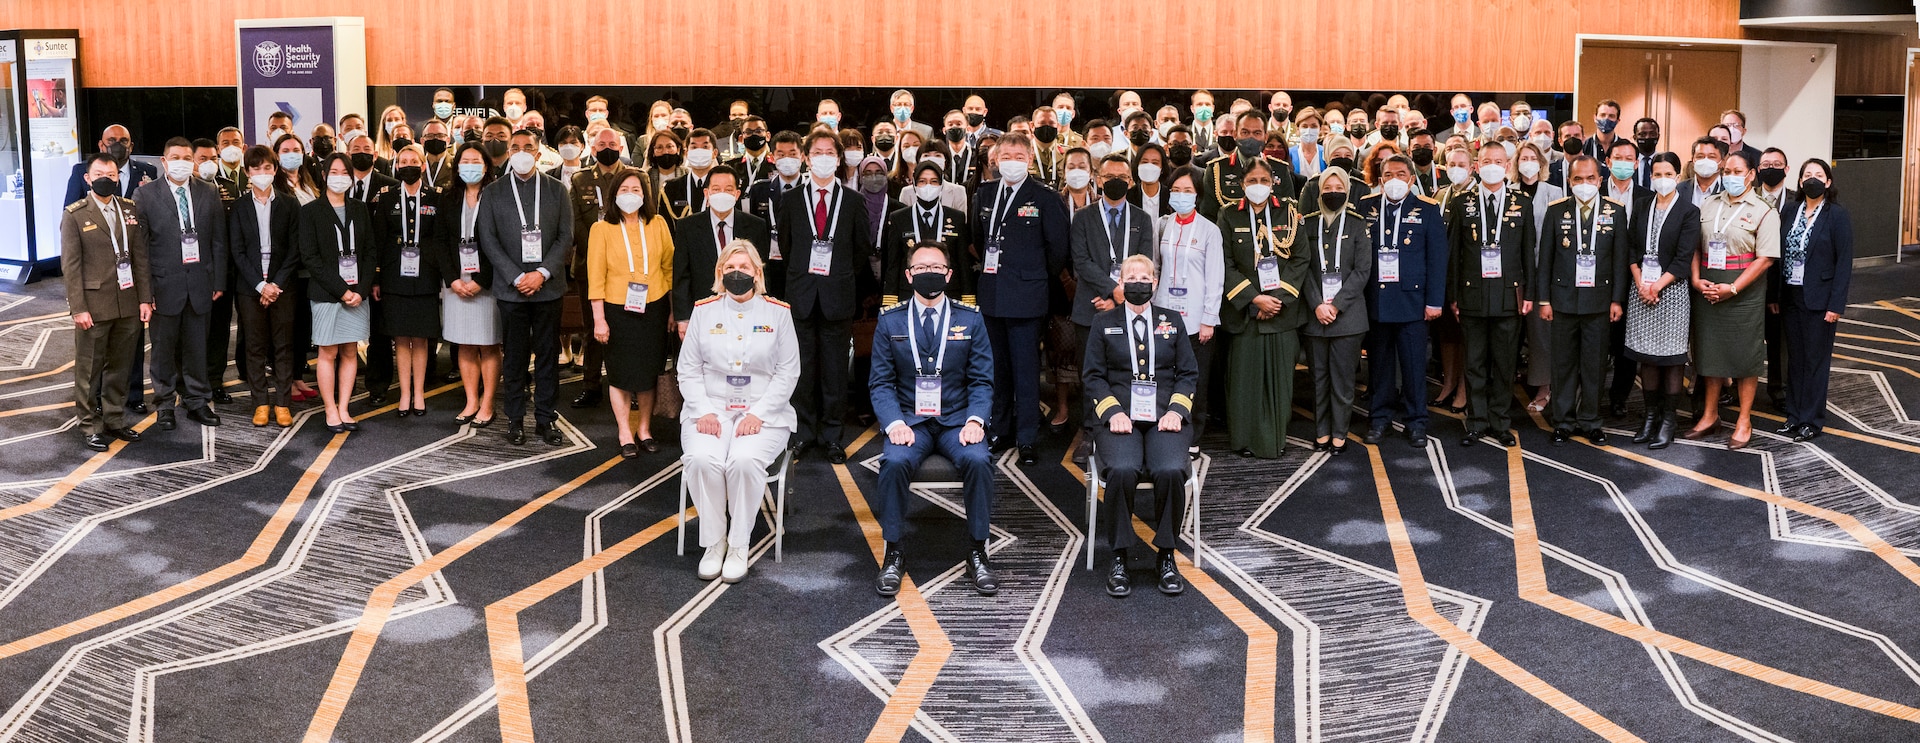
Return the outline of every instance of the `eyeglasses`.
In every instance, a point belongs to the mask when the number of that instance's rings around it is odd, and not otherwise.
[[[917,264],[910,267],[910,270],[915,273],[944,272],[948,270],[948,266],[944,264]]]

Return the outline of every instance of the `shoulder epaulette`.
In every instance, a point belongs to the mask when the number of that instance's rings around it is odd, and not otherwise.
[[[1321,215],[1322,211],[1317,209],[1316,211],[1302,215],[1302,219],[1310,219]]]
[[[1345,210],[1347,213],[1356,218],[1364,218],[1355,207],[1349,205]]]
[[[889,312],[895,311],[906,306],[909,302],[909,300],[901,300],[885,307],[880,310],[880,314],[885,314]]]
[[[1230,156],[1228,155],[1219,155],[1206,163],[1206,166],[1210,166],[1216,163],[1228,160]]]
[[[65,211],[70,212],[76,212],[83,208],[87,202],[83,199],[74,202],[65,207]]]
[[[1601,198],[1605,201],[1614,204],[1615,206],[1619,206],[1624,207],[1623,203],[1615,199],[1610,196],[1602,196]]]
[[[1440,204],[1437,200],[1429,196],[1422,194],[1416,194],[1416,198],[1427,203],[1435,205]]]
[[[708,304],[716,301],[720,299],[722,295],[719,294],[715,294],[695,302],[696,307]]]
[[[791,305],[779,299],[769,296],[762,295],[765,300],[769,303],[787,309],[791,309]]]
[[[1571,196],[1563,196],[1563,197],[1552,202],[1550,202],[1549,206],[1557,205],[1563,202],[1565,202],[1572,198]]]
[[[951,303],[955,306],[968,311],[979,312],[977,305],[955,299]]]

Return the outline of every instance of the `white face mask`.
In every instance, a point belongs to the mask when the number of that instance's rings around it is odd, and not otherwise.
[[[1470,178],[1470,172],[1465,166],[1449,166],[1447,170],[1449,181],[1453,183],[1464,183]]]
[[[1408,194],[1410,190],[1410,186],[1405,180],[1397,179],[1387,179],[1382,186],[1384,195],[1390,200],[1397,202],[1405,198]]]
[[[667,117],[663,116],[653,118],[652,121],[653,128],[657,131],[666,131],[669,127],[669,121]]]
[[[689,166],[696,168],[704,168],[709,167],[713,164],[714,158],[714,153],[713,149],[699,148],[688,150],[686,159]]]
[[[1574,185],[1570,189],[1575,198],[1582,202],[1590,202],[1597,196],[1599,190],[1597,185],[1590,183],[1582,183]]]
[[[221,148],[220,155],[222,161],[229,164],[239,163],[244,152],[240,147],[231,145]]]
[[[1718,174],[1720,167],[1718,162],[1711,159],[1703,158],[1693,162],[1693,170],[1699,177],[1704,178],[1712,177]]]
[[[344,175],[330,175],[327,179],[327,186],[329,190],[334,193],[344,193],[351,187],[353,180],[350,176]]]
[[[818,178],[829,178],[833,176],[840,164],[839,160],[830,154],[814,155],[810,160],[810,168],[813,175]]]
[[[1197,203],[1197,194],[1190,192],[1173,192],[1168,195],[1169,206],[1178,214],[1185,215],[1193,211]]]
[[[864,151],[858,150],[847,150],[844,154],[843,159],[848,166],[857,167],[865,155]]]
[[[775,163],[776,169],[782,176],[789,178],[796,176],[800,172],[802,163],[800,159],[796,157],[779,158]]]
[[[917,156],[919,148],[916,146],[909,146],[901,148],[902,157],[904,161],[911,162]]]
[[[273,129],[269,135],[269,140],[276,143],[281,137],[290,135],[289,131],[285,129]]]
[[[1026,161],[1010,159],[1004,159],[999,162],[997,167],[1002,179],[1011,184],[1020,182],[1027,176],[1029,165]]]
[[[188,160],[167,160],[166,165],[167,177],[176,182],[183,182],[193,174],[195,169],[193,163]]]
[[[1532,120],[1531,115],[1521,114],[1512,117],[1512,125],[1515,130],[1523,132],[1531,128]]]
[[[643,204],[643,198],[640,193],[629,191],[617,194],[615,198],[615,204],[623,213],[630,214],[637,213]]]
[[[1550,135],[1541,134],[1531,136],[1528,140],[1544,153],[1553,151],[1553,141]]]
[[[1318,128],[1308,127],[1299,130],[1299,138],[1302,143],[1309,144],[1314,144],[1318,142],[1319,136],[1319,132]]]
[[[580,155],[582,151],[580,146],[570,143],[560,145],[557,150],[562,159],[571,161],[577,159]]]
[[[1067,170],[1064,177],[1065,183],[1069,188],[1076,189],[1085,188],[1090,181],[1090,172],[1086,170],[1078,169]]]
[[[1249,184],[1244,186],[1244,192],[1249,202],[1254,203],[1263,203],[1267,202],[1272,192],[1271,186],[1264,184]]]
[[[1138,177],[1141,182],[1157,182],[1161,175],[1161,169],[1159,165],[1151,163],[1142,163],[1137,167]]]
[[[915,187],[915,192],[918,199],[929,202],[938,200],[942,196],[943,185],[934,185],[922,184]]]
[[[737,197],[730,193],[723,193],[715,193],[708,196],[708,204],[715,213],[726,213],[731,211],[737,202]]]
[[[523,150],[512,154],[509,158],[509,166],[517,175],[524,176],[531,172],[536,164],[534,156]]]
[[[196,173],[203,179],[211,180],[218,174],[218,164],[212,161],[203,161],[196,166]]]
[[[275,176],[271,174],[254,174],[249,177],[249,181],[252,186],[257,189],[264,190],[271,188],[275,180]]]
[[[1102,159],[1112,152],[1112,144],[1103,141],[1091,143],[1087,147],[1092,159],[1096,161]]]
[[[504,113],[506,118],[517,121],[525,112],[524,106],[513,104],[507,104],[504,108]]]
[[[1505,167],[1498,164],[1490,163],[1481,166],[1478,170],[1478,174],[1482,182],[1491,186],[1504,182],[1506,175]]]
[[[387,136],[391,138],[396,127],[401,122],[395,121],[388,121],[383,123],[384,130]]]
[[[1651,182],[1654,191],[1659,195],[1664,196],[1673,193],[1677,188],[1678,183],[1677,179],[1669,177],[1655,177]]]
[[[1523,160],[1518,163],[1517,169],[1521,176],[1528,179],[1532,179],[1538,176],[1540,169],[1540,162],[1536,160]]]
[[[947,163],[945,157],[938,155],[929,155],[922,161],[932,163],[940,167],[943,174],[946,172]]]
[[[1515,157],[1517,150],[1517,144],[1510,141],[1501,141],[1500,144],[1506,151],[1507,156],[1510,162]]]

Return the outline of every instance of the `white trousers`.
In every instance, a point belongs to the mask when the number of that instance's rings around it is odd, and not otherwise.
[[[765,426],[756,434],[741,437],[735,434],[739,418],[735,416],[720,416],[720,436],[700,434],[694,422],[683,423],[681,438],[685,479],[691,499],[698,510],[699,542],[702,549],[717,544],[724,535],[731,549],[746,549],[766,486],[767,469],[785,449],[791,432],[788,428]]]

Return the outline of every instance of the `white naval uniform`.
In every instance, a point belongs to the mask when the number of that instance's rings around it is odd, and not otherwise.
[[[798,420],[791,400],[800,372],[798,344],[789,306],[757,295],[743,303],[723,293],[698,302],[689,316],[688,327],[675,367],[683,398],[681,442],[687,487],[699,514],[700,546],[711,547],[725,535],[730,549],[746,549],[764,490],[767,468],[780,456]],[[747,410],[728,411],[729,399],[736,394],[728,377],[748,376],[744,397]],[[763,421],[759,434],[736,436],[738,422],[749,413]],[[697,421],[710,413],[718,418],[721,430],[719,437],[698,433]]]
[[[1224,258],[1223,237],[1217,225],[1195,213],[1190,224],[1180,225],[1177,214],[1164,215],[1156,220],[1156,258],[1160,280],[1152,304],[1181,313],[1187,335],[1198,335],[1201,325],[1219,326],[1224,284]],[[1175,290],[1185,290],[1184,297],[1175,297]]]

